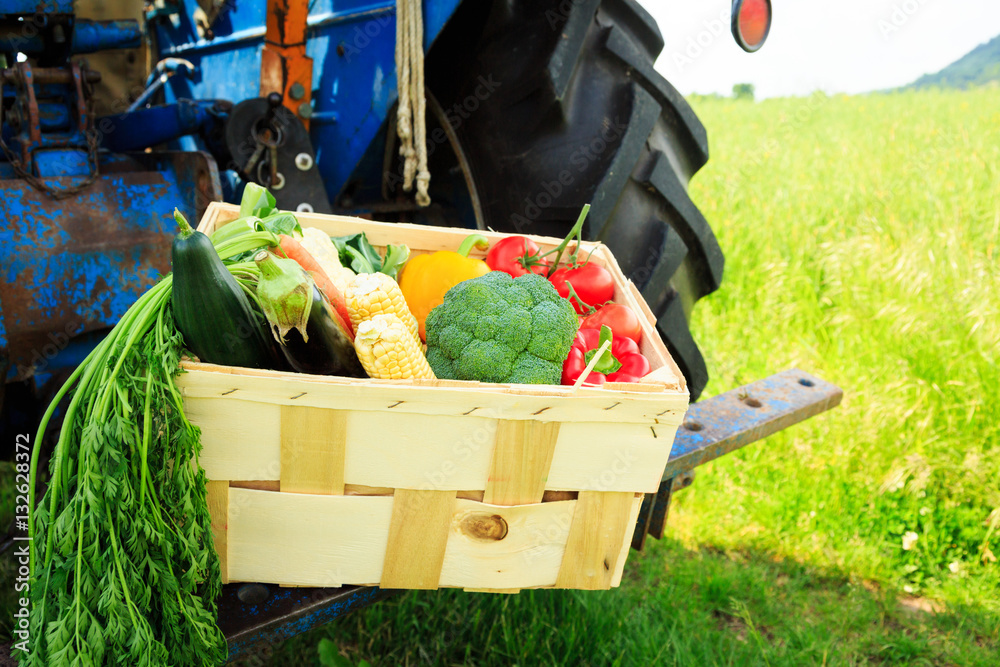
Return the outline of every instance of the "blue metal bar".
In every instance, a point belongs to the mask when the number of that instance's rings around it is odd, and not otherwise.
[[[141,44],[141,30],[136,20],[96,21],[78,18],[73,24],[71,50],[72,54],[86,54],[104,50],[138,48]],[[50,46],[32,21],[26,23],[36,29],[0,36],[0,51],[17,51],[32,55],[43,54]],[[6,13],[6,8],[0,8],[0,14]]]
[[[799,369],[791,369],[692,405],[686,415],[684,425],[678,429],[670,457],[661,479],[668,480],[707,462],[839,405],[844,393],[839,387]]]
[[[72,50],[73,54],[83,54],[106,50],[119,49],[138,48],[141,44],[142,31],[137,21],[131,20],[95,21],[83,19],[76,19],[73,29]]]
[[[374,587],[347,586],[340,588],[282,588],[273,585],[245,584],[231,584],[224,587],[223,595],[219,602],[219,625],[227,637],[230,661],[254,653],[266,651],[268,647],[315,627],[326,624],[337,618],[386,598],[398,592]],[[245,592],[245,587],[256,588],[251,594],[265,599],[257,604],[246,604],[241,601],[241,592]]]
[[[176,103],[135,110],[126,114],[105,117],[98,120],[96,126],[101,134],[101,146],[115,152],[122,152],[138,150],[175,140],[180,137],[196,133],[216,122],[217,115],[214,111],[215,101],[201,101],[181,100]]]

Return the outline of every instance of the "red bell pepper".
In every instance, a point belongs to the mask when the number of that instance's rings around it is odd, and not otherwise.
[[[572,345],[567,359],[564,363],[561,383],[565,385],[574,385],[601,346],[607,341],[611,341],[610,349],[605,351],[583,384],[587,386],[600,386],[607,382],[637,382],[651,371],[649,363],[641,353],[635,341],[624,337],[614,337],[611,328],[605,325],[598,329],[581,329]]]

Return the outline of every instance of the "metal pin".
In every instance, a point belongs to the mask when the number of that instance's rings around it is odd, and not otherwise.
[[[263,144],[258,144],[257,147],[246,164],[243,169],[244,173],[249,174],[255,168],[267,147]]]
[[[278,179],[278,148],[276,143],[269,147],[270,186],[274,187]]]

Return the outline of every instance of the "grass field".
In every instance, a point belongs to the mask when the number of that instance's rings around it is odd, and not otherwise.
[[[621,588],[608,592],[531,591],[508,597],[445,591],[405,594],[242,660],[243,667],[318,665],[320,640],[332,639],[350,665],[367,659],[372,665],[603,665],[997,665],[1000,660],[1000,261],[1000,89],[956,93],[924,92],[887,96],[824,97],[746,102],[696,99],[692,104],[708,129],[713,159],[691,184],[691,193],[715,229],[728,261],[723,288],[697,306],[692,326],[709,359],[712,395],[796,365],[844,387],[843,406],[700,469],[694,485],[679,496],[672,509],[667,538],[631,556]]]
[[[699,470],[695,483],[673,506],[668,538],[631,557],[622,587],[609,593],[529,592],[510,597],[444,591],[406,594],[252,657],[243,664],[316,664],[319,639],[329,637],[355,662],[366,659],[374,665],[996,665],[1000,659],[1000,296],[1000,89],[955,93],[927,92],[888,96],[824,97],[746,102],[696,99],[693,103],[708,130],[713,158],[691,185],[691,194],[713,225],[728,260],[723,288],[697,306],[693,326],[707,353],[712,377],[707,396],[796,365],[844,387],[842,407]]]

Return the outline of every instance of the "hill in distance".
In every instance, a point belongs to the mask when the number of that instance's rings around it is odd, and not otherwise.
[[[991,40],[978,46],[960,59],[936,73],[924,75],[901,89],[950,88],[964,89],[1000,81],[1000,34]]]

